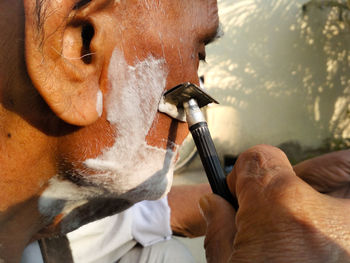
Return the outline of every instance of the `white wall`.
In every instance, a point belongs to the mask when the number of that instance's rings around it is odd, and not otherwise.
[[[290,147],[303,151],[321,148],[328,148],[327,139],[338,145],[336,138],[349,138],[348,116],[350,115],[349,103],[350,65],[350,32],[349,25],[338,20],[338,10],[326,8],[322,9],[313,6],[303,15],[302,6],[306,1],[296,0],[219,0],[219,13],[225,34],[219,41],[207,47],[207,65],[202,66],[201,71],[205,76],[205,85],[211,95],[218,99],[222,105],[208,108],[208,123],[220,154],[238,154],[250,146],[261,143],[276,145],[293,142]]]

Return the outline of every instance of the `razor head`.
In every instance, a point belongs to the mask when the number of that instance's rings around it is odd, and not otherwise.
[[[199,107],[201,108],[211,103],[214,103],[219,104],[218,102],[202,89],[196,85],[192,83],[188,82],[181,84],[169,90],[164,93],[164,101],[168,103],[170,103],[177,106],[177,107],[182,108],[184,103],[190,100],[190,99],[194,99],[196,100]]]

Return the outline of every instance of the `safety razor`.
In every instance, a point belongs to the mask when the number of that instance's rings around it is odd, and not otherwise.
[[[231,203],[236,210],[238,209],[238,203],[236,198],[232,196],[231,192],[230,192],[226,181],[226,177],[221,166],[216,149],[214,144],[204,116],[200,108],[201,108],[211,103],[219,103],[202,89],[192,83],[187,82],[179,85],[165,92],[163,99],[165,103],[169,103],[176,106],[180,112],[184,112],[188,126],[194,141],[209,182],[213,192],[219,195]]]

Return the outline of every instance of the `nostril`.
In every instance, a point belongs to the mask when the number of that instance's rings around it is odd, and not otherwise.
[[[92,61],[92,54],[93,56],[91,49],[91,42],[94,36],[95,32],[94,28],[91,24],[87,23],[82,26],[82,30],[81,34],[82,40],[82,44],[81,57],[84,63],[86,64],[90,64]]]

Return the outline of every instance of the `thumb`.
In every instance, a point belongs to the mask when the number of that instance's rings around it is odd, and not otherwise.
[[[287,191],[284,187],[298,180],[293,169],[286,156],[280,149],[266,145],[259,145],[251,148],[241,154],[235,165],[232,173],[230,173],[227,179],[230,190],[236,194],[240,207],[239,214],[242,214],[242,211],[248,210],[252,213],[252,207],[260,208],[266,206],[267,196],[280,195],[282,190]]]
[[[219,196],[214,194],[210,194],[201,198],[199,202],[200,208],[203,215],[207,223],[207,227],[206,236],[204,244],[205,249],[206,253],[207,262],[216,262],[214,263],[228,262],[229,259],[232,253],[234,237],[236,232],[235,221],[235,211],[231,205],[225,200]]]

